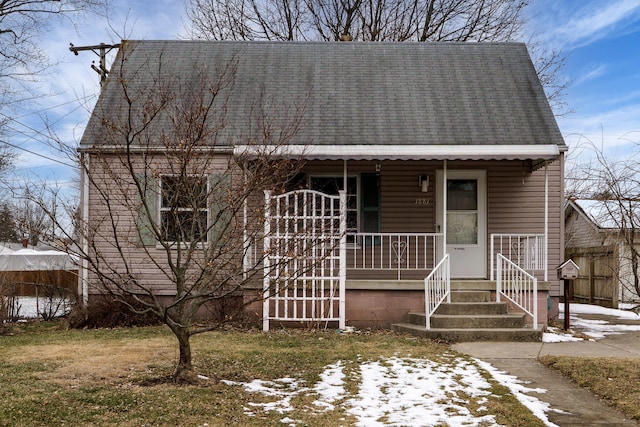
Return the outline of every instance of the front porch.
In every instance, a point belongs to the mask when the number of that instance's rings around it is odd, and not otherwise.
[[[336,249],[311,270],[301,265],[301,259],[296,259],[297,268],[308,273],[299,277],[278,275],[276,289],[271,289],[272,282],[265,280],[264,291],[270,294],[263,307],[263,329],[268,330],[272,321],[288,324],[294,322],[343,328],[347,325],[359,328],[388,329],[404,330],[415,334],[467,341],[471,337],[502,337],[506,339],[530,340],[539,338],[548,317],[549,290],[551,285],[547,279],[545,240],[545,235],[517,234],[503,234],[491,235],[488,244],[491,259],[487,279],[451,279],[449,267],[443,272],[437,257],[437,248],[444,238],[443,233],[346,233],[344,239],[335,234]],[[469,291],[483,294],[486,301],[502,302],[506,314],[521,313],[522,319],[521,330],[494,332],[485,331],[481,334],[468,327],[466,332],[443,333],[440,326],[430,324],[430,319],[436,315],[440,305],[455,296]],[[527,268],[529,273],[515,264],[510,259]],[[407,325],[408,319],[413,319],[413,325]],[[478,316],[471,316],[477,322]]]
[[[266,192],[264,242],[260,238],[248,243],[249,265],[256,265],[255,259],[265,258],[263,292],[267,298],[261,313],[265,331],[274,322],[379,328],[390,328],[392,324],[405,322],[410,312],[425,312],[424,329],[431,329],[429,322],[440,304],[447,301],[466,278],[464,286],[478,286],[472,291],[487,291],[489,300],[513,300],[512,306],[525,313],[525,324],[537,330],[546,324],[548,317],[548,296],[559,284],[549,280],[549,267],[560,259],[559,229],[561,225],[557,191],[550,192],[549,182],[560,178],[561,165],[527,160],[393,160],[383,162],[379,160],[316,160],[308,162],[295,181],[295,189],[279,195]],[[441,265],[446,258],[446,269]]]

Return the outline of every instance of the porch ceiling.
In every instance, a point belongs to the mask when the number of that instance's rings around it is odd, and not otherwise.
[[[561,149],[555,144],[545,145],[435,145],[290,145],[278,147],[254,146],[236,146],[233,153],[238,156],[248,156],[264,154],[287,157],[293,156],[313,160],[476,160],[519,160],[552,161],[558,159]]]

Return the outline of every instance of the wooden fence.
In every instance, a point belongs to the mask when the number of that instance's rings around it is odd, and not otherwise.
[[[572,297],[573,302],[593,304],[607,307],[618,308],[618,282],[617,277],[619,269],[618,255],[617,250],[614,246],[599,246],[601,247],[583,248],[568,248],[565,250],[566,256],[572,259],[579,266],[579,275],[577,279],[573,280]]]

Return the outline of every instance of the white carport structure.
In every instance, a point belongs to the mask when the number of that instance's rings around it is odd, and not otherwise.
[[[64,252],[55,250],[44,250],[26,249],[12,250],[4,246],[0,246],[0,271],[44,271],[67,270],[77,270],[78,267],[73,257]]]

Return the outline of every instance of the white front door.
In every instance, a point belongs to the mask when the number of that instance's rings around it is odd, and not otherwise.
[[[486,170],[447,170],[446,197],[446,251],[450,254],[451,277],[460,278],[486,278],[487,265],[486,258]],[[445,191],[444,185],[444,171],[438,170],[436,176],[436,213],[437,229],[444,233],[443,224],[444,204],[443,200]],[[441,246],[438,252],[442,253]]]

